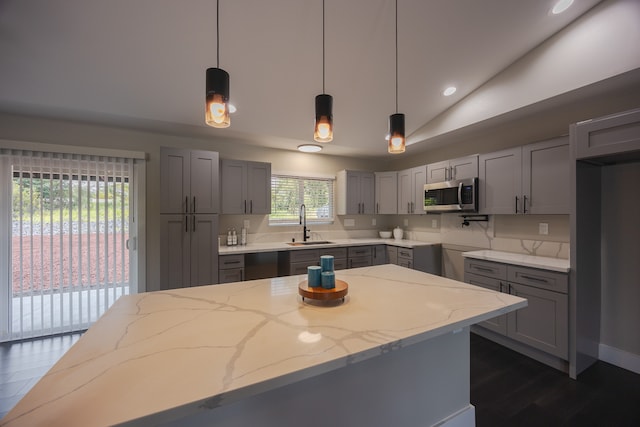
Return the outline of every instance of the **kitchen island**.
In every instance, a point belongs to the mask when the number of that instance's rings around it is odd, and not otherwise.
[[[382,426],[475,425],[474,407],[469,402],[469,325],[527,306],[524,299],[394,265],[385,265],[340,271],[335,276],[350,285],[345,303],[329,306],[304,303],[298,294],[298,284],[305,276],[294,276],[132,295],[120,298],[1,421],[0,425],[56,426],[127,425],[207,425],[226,426],[353,425]]]

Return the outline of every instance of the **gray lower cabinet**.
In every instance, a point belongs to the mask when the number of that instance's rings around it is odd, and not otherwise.
[[[348,247],[348,268],[354,268],[372,266],[372,246],[357,246],[353,247]]]
[[[217,234],[218,224],[217,215],[200,215],[164,214],[160,216],[161,249],[161,273],[160,280],[161,289],[172,289],[192,286],[216,284],[218,280],[218,257]]]
[[[392,264],[399,265],[408,268],[414,269],[436,275],[441,275],[442,271],[442,252],[440,244],[431,244],[433,245],[416,246],[412,248],[408,248],[388,245],[386,253],[387,257],[386,262]]]
[[[528,300],[528,307],[478,324],[485,328],[564,360],[568,360],[568,275],[563,273],[467,258],[465,262],[465,282],[485,288],[518,296]]]
[[[334,270],[340,270],[348,268],[347,259],[347,248],[343,247],[339,248],[327,248],[309,249],[280,252],[278,256],[278,276],[288,276],[293,275],[306,274],[308,266],[320,265],[320,257],[323,255],[330,255],[334,256]]]
[[[219,255],[219,283],[228,283],[242,281],[245,279],[245,275],[244,268],[245,258],[244,254],[235,254],[231,255]]]
[[[372,265],[380,265],[388,263],[387,258],[387,254],[386,245],[373,245],[372,248]]]

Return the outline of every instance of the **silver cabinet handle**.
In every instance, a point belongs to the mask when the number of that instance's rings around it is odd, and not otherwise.
[[[464,183],[460,182],[458,188],[458,195],[457,193],[458,199],[458,207],[461,211],[462,209],[462,192],[463,184]]]
[[[539,282],[544,283],[548,283],[548,280],[547,280],[543,278],[539,278],[526,275],[520,275],[521,278],[525,279]]]

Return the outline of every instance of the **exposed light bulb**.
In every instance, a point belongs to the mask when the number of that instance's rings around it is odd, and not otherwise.
[[[450,96],[454,94],[457,90],[457,88],[452,86],[450,86],[443,91],[443,95],[446,96]]]

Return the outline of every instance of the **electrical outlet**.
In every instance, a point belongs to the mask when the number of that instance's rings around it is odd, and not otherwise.
[[[376,218],[372,218],[372,226],[376,226]]]
[[[408,219],[404,219],[404,224],[405,228],[407,226],[409,226],[409,221]]]
[[[548,235],[549,232],[548,227],[548,223],[539,223],[539,234],[542,235]]]
[[[244,228],[248,230],[250,227],[250,220],[246,219],[244,221]]]
[[[431,223],[431,227],[433,228],[437,228],[438,227],[438,223],[436,219],[432,219]]]

